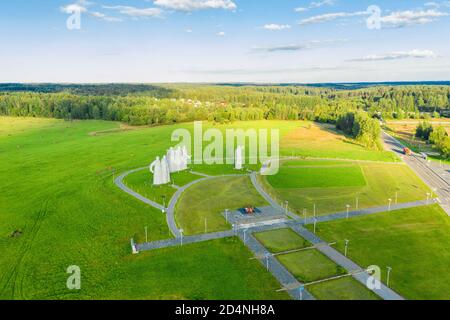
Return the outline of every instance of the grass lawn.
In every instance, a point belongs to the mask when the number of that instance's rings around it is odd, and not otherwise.
[[[276,253],[284,252],[292,250],[299,249],[311,246],[309,242],[301,237],[291,229],[287,228],[285,229],[280,229],[267,231],[263,232],[255,233],[252,235],[271,252]]]
[[[164,271],[151,282],[137,282],[148,263],[144,260],[139,268],[132,264],[134,258],[130,254],[129,242],[132,237],[140,243],[144,238],[144,227],[148,226],[149,241],[171,238],[165,215],[133,198],[116,187],[113,182],[113,175],[148,165],[152,159],[164,154],[170,146],[173,129],[192,126],[188,124],[150,128],[124,128],[118,123],[102,121],[68,121],[47,119],[0,117],[0,204],[0,299],[58,299],[128,298],[122,288],[133,288],[139,286],[140,290],[130,296],[134,298],[155,297],[154,291],[159,285],[167,291],[162,296],[178,296],[177,288],[185,278],[165,277]],[[214,292],[218,290],[228,293],[242,290],[246,296],[236,293],[229,297],[248,298],[272,298],[277,286],[261,292],[261,284],[256,281],[245,282],[248,275],[239,274],[243,269],[240,264],[248,264],[248,259],[233,259],[222,251],[228,250],[222,245],[214,245],[210,257],[223,257],[219,262],[229,261],[229,270],[236,270],[227,276],[230,282],[214,284],[212,280],[203,282],[203,298],[227,297]],[[82,274],[82,291],[69,291],[66,287],[67,275],[66,268],[72,265],[80,266]],[[190,261],[190,275],[193,279],[203,277],[207,267],[203,262],[209,251],[204,249],[197,260]],[[175,276],[181,270],[175,268],[169,272]],[[214,270],[218,266],[210,263],[208,267]],[[263,271],[258,273],[258,279],[265,276]],[[18,236],[11,237],[16,230]],[[234,245],[230,250],[237,250]],[[229,288],[227,283],[234,283]]]
[[[362,160],[385,161],[399,161],[398,157],[392,153],[387,151],[376,151],[370,150],[362,146],[353,140],[344,136],[336,130],[334,125],[313,123],[305,121],[298,121],[295,130],[291,130],[282,135],[280,146],[282,155],[289,156],[297,156],[317,158],[328,158],[343,159]]]
[[[336,264],[316,249],[311,249],[277,256],[277,258],[300,282],[307,283],[347,273],[344,269]]]
[[[337,249],[343,252],[345,239],[350,240],[349,249],[349,257],[363,267],[377,265],[382,268],[382,280],[386,281],[386,266],[393,267],[390,280],[390,286],[401,295],[408,299],[450,299],[450,280],[449,276],[450,256],[450,219],[437,204],[430,206],[396,211],[368,216],[354,218],[349,221],[335,221],[318,224],[317,231],[319,236],[326,241],[338,241]]]
[[[192,131],[192,124],[179,124],[171,126],[133,128],[113,122],[99,121],[68,121],[49,119],[0,117],[0,211],[0,299],[126,298],[125,292],[120,288],[141,288],[133,294],[133,298],[156,297],[154,290],[160,285],[165,291],[161,296],[193,296],[177,292],[176,286],[185,286],[181,278],[166,278],[163,271],[152,282],[140,281],[148,263],[143,257],[131,257],[129,243],[131,236],[140,243],[144,238],[144,226],[148,227],[149,241],[171,238],[164,214],[127,195],[113,184],[113,175],[148,165],[153,159],[166,153],[167,149],[172,146],[171,135],[176,128],[186,128]],[[306,139],[292,140],[292,133],[307,124],[299,121],[252,121],[221,125],[208,124],[204,127],[215,127],[223,130],[230,128],[280,129],[283,152],[290,155],[286,142],[296,143],[295,147],[312,154],[335,155],[334,150],[321,151],[321,145]],[[195,196],[219,211],[228,206],[232,208],[251,203],[258,205],[248,180],[244,184],[214,185]],[[228,276],[236,279],[216,285],[211,281],[203,283],[203,298],[219,297],[214,293],[217,289],[226,292],[247,290],[246,298],[261,298],[267,291],[260,291],[261,284],[253,282],[246,283],[240,272],[239,262],[230,261],[229,269],[238,271]],[[82,268],[82,292],[68,291],[66,287],[67,267],[75,264]],[[205,272],[204,250],[198,260],[190,261],[190,278],[201,278]],[[348,143],[355,157],[359,151],[362,158],[386,158],[382,153],[370,152],[359,146]],[[220,257],[227,249],[219,245],[212,247],[214,251],[208,254]],[[185,210],[199,216],[198,207],[193,206],[194,211],[187,206]],[[176,274],[180,269],[173,267],[168,274]],[[214,218],[223,219],[220,215],[214,215],[209,224],[214,224]],[[267,294],[268,299],[273,297],[274,286]],[[209,168],[220,175],[221,168]],[[217,264],[209,263],[209,269],[217,268]],[[138,183],[147,177],[136,177]],[[140,265],[131,263],[143,259]],[[264,276],[262,272],[258,272],[258,278]],[[229,203],[219,201],[231,199]],[[16,231],[18,236],[10,237]],[[210,196],[213,201],[205,201]],[[227,283],[237,284],[228,287]]]
[[[398,202],[402,203],[425,199],[429,189],[415,174],[408,166],[402,164],[363,162],[349,162],[345,165],[331,161],[318,161],[314,164],[311,160],[306,160],[304,164],[299,159],[292,166],[292,162],[283,163],[279,175],[259,178],[267,191],[281,203],[287,200],[292,210],[302,216],[303,208],[307,208],[307,215],[312,217],[314,204],[316,204],[316,214],[321,215],[345,211],[348,203],[353,211],[356,207],[356,199],[358,198],[359,208],[366,208],[387,205],[389,197],[394,200],[397,194]]]
[[[275,188],[283,189],[298,188],[318,188],[341,187],[361,187],[367,185],[360,167],[356,165],[351,165],[349,166],[332,166],[322,167],[318,166],[306,167],[282,167],[277,175],[267,177],[268,182]]]
[[[199,182],[185,191],[180,198],[177,204],[175,213],[178,226],[184,230],[185,235],[189,235],[205,233],[205,217],[207,220],[207,232],[213,232],[231,229],[231,226],[227,225],[225,218],[221,214],[226,209],[235,210],[249,205],[260,206],[266,206],[267,204],[254,188],[248,175],[240,177],[219,177],[215,179]]]
[[[172,184],[160,186],[153,186],[153,178],[151,174],[148,169],[144,169],[133,173],[124,178],[124,183],[130,188],[148,199],[160,204],[164,203],[163,197],[165,196],[167,206],[170,200],[177,190]],[[181,187],[191,182],[203,178],[200,176],[189,173],[188,171],[176,173],[171,175],[172,182]]]
[[[274,277],[265,271],[264,267],[257,261],[250,259],[253,255],[238,238],[228,238],[190,245],[159,250],[141,254],[137,256],[126,257],[127,267],[122,270],[109,273],[105,279],[107,298],[119,299],[123,297],[130,299],[191,299],[195,300],[212,299],[224,300],[273,299],[277,300],[290,298],[286,292],[275,292],[280,286]],[[127,272],[133,277],[133,281],[127,281],[128,277]]]
[[[341,300],[381,300],[378,296],[356,280],[351,277],[346,277],[319,283],[308,286],[308,290],[319,300],[334,300],[332,301]]]

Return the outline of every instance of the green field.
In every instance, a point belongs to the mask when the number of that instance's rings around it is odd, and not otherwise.
[[[186,278],[181,276],[182,267],[161,270],[155,260],[130,255],[130,237],[141,243],[144,239],[144,227],[148,226],[149,241],[171,238],[165,215],[133,198],[113,185],[113,175],[148,165],[152,159],[165,153],[170,145],[170,137],[174,129],[182,126],[164,126],[153,128],[137,128],[122,130],[118,123],[101,121],[72,121],[0,117],[0,174],[2,181],[0,188],[0,287],[0,299],[60,299],[127,298],[122,285],[130,289],[139,285],[140,290],[130,297],[139,298],[163,296],[169,298],[183,296],[192,297],[191,293],[178,291],[177,287],[183,288]],[[233,272],[228,275],[230,282],[225,283],[219,279],[223,272],[217,274],[219,285],[212,280],[204,282],[202,288],[198,287],[195,294],[207,298],[225,298],[225,294],[214,293],[217,289],[224,293],[235,292],[237,298],[272,298],[279,285],[269,281],[262,290],[260,279],[265,276],[263,271],[254,276],[259,281],[247,282],[247,269],[259,270],[259,263],[246,258],[233,260],[226,253],[227,249],[232,251],[232,256],[247,255],[247,248],[225,243],[200,251],[201,258],[191,261],[189,278],[204,277],[205,260],[220,257],[231,261]],[[80,265],[82,274],[82,290],[74,292],[66,289],[66,268],[71,265]],[[152,283],[137,281],[146,269],[160,272]],[[164,283],[167,292],[155,294],[153,290]],[[218,267],[211,264],[211,273]],[[239,289],[246,294],[239,295]],[[142,261],[139,268],[137,261]]]
[[[234,210],[247,206],[266,206],[267,204],[254,188],[248,175],[239,177],[219,177],[215,179],[199,182],[185,191],[180,198],[177,204],[175,213],[176,221],[179,227],[183,229],[185,234],[189,235],[205,233],[205,220],[206,218],[207,228],[206,232],[216,232],[231,229],[231,225],[227,225],[225,218],[220,214],[227,209]]]
[[[300,282],[307,283],[329,278],[335,276],[341,275],[346,273],[344,269],[340,267],[319,251],[315,249],[311,249],[277,256],[277,258]]]
[[[337,249],[343,252],[345,239],[350,240],[349,249],[349,257],[363,267],[378,265],[382,270],[382,281],[386,281],[386,266],[393,267],[389,286],[408,299],[450,299],[450,281],[448,275],[448,269],[450,265],[450,223],[449,218],[437,204],[431,206],[395,211],[369,216],[355,218],[349,221],[335,221],[318,224],[317,231],[319,236],[326,241],[338,241]]]
[[[289,251],[303,248],[311,246],[309,242],[298,235],[294,231],[290,229],[277,229],[258,233],[254,233],[253,236],[271,252],[273,253],[277,253]]]
[[[177,186],[181,187],[191,182],[202,178],[201,176],[195,175],[188,172],[184,172],[176,173],[171,175],[172,183],[168,185],[158,186],[153,186],[153,177],[147,168],[133,173],[124,178],[124,183],[125,185],[148,199],[160,204],[165,204],[167,207],[170,200],[177,190],[172,184],[174,184]]]
[[[267,179],[271,186],[278,189],[283,189],[318,188],[343,187],[362,187],[366,185],[364,177],[360,167],[356,165],[351,165],[349,166],[332,166],[322,167],[318,166],[310,167],[282,167],[277,175],[267,177]]]
[[[282,204],[287,200],[291,209],[298,214],[302,216],[303,208],[307,209],[307,215],[312,217],[314,204],[316,205],[316,214],[321,215],[345,211],[347,203],[351,210],[355,210],[357,198],[359,208],[367,208],[387,205],[390,198],[395,204],[395,197],[399,203],[426,199],[426,193],[431,190],[420,180],[410,168],[403,164],[372,162],[348,162],[344,166],[342,162],[330,161],[316,161],[306,160],[303,164],[301,160],[293,162],[282,163],[282,167],[278,175],[260,178],[261,182],[269,193]]]
[[[381,300],[378,296],[356,280],[351,277],[346,277],[319,283],[308,286],[308,290],[319,300]]]
[[[158,298],[199,297],[207,299],[235,297],[241,299],[276,298],[274,291],[280,288],[278,284],[264,279],[268,276],[257,261],[249,261],[247,249],[242,246],[227,242],[213,242],[178,250],[135,256],[130,255],[130,237],[141,243],[144,239],[144,227],[148,227],[149,241],[171,238],[165,215],[128,195],[114,185],[113,177],[126,171],[146,166],[157,156],[164,155],[171,144],[171,135],[174,129],[185,127],[192,130],[192,124],[154,127],[123,127],[118,123],[102,121],[69,121],[45,119],[0,117],[0,172],[2,179],[0,189],[0,299],[55,299]],[[231,209],[250,204],[263,205],[263,201],[252,187],[248,177],[222,183],[213,182],[202,189],[191,188],[187,191],[199,202],[186,200],[184,195],[177,209],[183,209],[181,216],[177,213],[178,222],[193,233],[204,231],[204,216],[208,217],[208,231],[229,229],[219,211],[227,208]],[[323,150],[320,144],[310,143],[310,139],[293,139],[297,130],[307,130],[308,123],[291,121],[236,122],[230,125],[206,125],[223,130],[228,127],[280,128],[282,140],[282,152],[289,155],[289,143],[311,155],[322,155],[326,157],[342,156],[333,149]],[[386,153],[366,150],[360,146],[352,143],[327,129],[326,135],[331,134],[339,140],[333,145],[344,145],[350,156],[366,159],[390,160]],[[66,290],[66,268],[71,265],[80,265],[82,273],[82,290],[74,292]],[[142,175],[130,176],[126,182],[140,189],[148,178],[143,170]],[[191,290],[185,282],[205,276],[218,278],[205,282]],[[227,283],[220,280],[224,273],[219,264],[237,272],[227,273]],[[189,273],[184,274],[178,262],[189,265]],[[155,272],[152,281],[144,281],[147,272]],[[208,167],[219,176],[222,170],[217,167]],[[192,249],[198,259],[188,260]],[[224,166],[223,173],[234,171],[228,166]],[[165,269],[161,267],[164,259],[170,262]],[[234,256],[247,258],[233,260]],[[386,186],[380,181],[380,188]]]

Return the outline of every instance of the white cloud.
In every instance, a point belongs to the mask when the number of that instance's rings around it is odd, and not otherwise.
[[[263,26],[263,30],[264,29],[272,31],[278,31],[288,29],[292,28],[290,27],[292,26],[285,24],[286,25],[275,24],[267,24]]]
[[[318,15],[314,16],[304,19],[299,22],[300,25],[306,25],[315,24],[332,21],[338,19],[350,17],[361,16],[366,16],[370,14],[366,11],[360,11],[358,12],[345,12],[331,13]]]
[[[220,32],[219,32],[215,35],[222,37],[226,36],[226,33],[222,31]]]
[[[123,21],[122,19],[115,17],[107,16],[106,14],[99,12],[89,12],[89,13],[91,16],[104,21],[109,22],[119,22]]]
[[[314,40],[306,42],[299,44],[292,44],[275,46],[263,47],[255,47],[251,50],[254,52],[264,52],[268,53],[281,52],[289,52],[307,50],[320,47],[346,42],[348,40],[342,39],[333,39],[331,40]]]
[[[433,9],[431,10],[427,10],[411,11],[413,10],[394,12],[386,16],[381,16],[381,22],[383,27],[402,27],[427,24],[436,21],[439,17],[449,16],[449,13],[441,12]]]
[[[378,61],[395,60],[412,58],[421,59],[432,58],[436,58],[437,56],[433,51],[429,50],[421,50],[416,49],[409,51],[400,51],[382,54],[377,54],[369,55],[365,57],[358,59],[354,59],[350,61]]]
[[[311,9],[318,8],[324,6],[330,6],[334,5],[336,1],[334,0],[324,0],[322,1],[315,1],[310,3],[308,7],[301,7],[295,8],[295,11],[298,12],[303,12],[307,11]]]
[[[237,9],[237,5],[231,0],[155,0],[154,3],[156,5],[164,8],[169,9],[184,11],[189,11],[209,9],[218,9],[233,10]]]
[[[138,8],[130,6],[120,6],[122,5],[114,6],[108,6],[104,5],[103,8],[117,11],[121,14],[131,17],[136,18],[140,18],[161,17],[162,15],[162,10],[158,8]]]
[[[64,13],[68,14],[79,13],[83,13],[88,11],[87,7],[91,4],[85,0],[79,0],[74,3],[64,6],[60,7],[60,10]]]

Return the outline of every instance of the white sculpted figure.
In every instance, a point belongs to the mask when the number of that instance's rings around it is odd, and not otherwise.
[[[181,150],[182,156],[182,170],[187,170],[188,168],[188,163],[190,158],[191,158],[189,154],[188,155],[187,147],[185,146],[183,146]]]
[[[176,172],[176,165],[175,154],[175,150],[172,148],[170,148],[167,153],[167,157],[170,173],[172,173]]]
[[[161,170],[162,184],[167,184],[171,181],[170,176],[170,171],[168,162],[166,156],[164,156],[161,161]]]
[[[153,175],[153,185],[160,185],[164,184],[163,182],[162,175],[162,171],[161,162],[159,157],[157,157],[155,161],[151,164],[150,163],[149,169],[150,171]]]
[[[238,170],[242,170],[243,168],[243,148],[242,146],[238,146],[236,150],[235,157],[235,169]]]

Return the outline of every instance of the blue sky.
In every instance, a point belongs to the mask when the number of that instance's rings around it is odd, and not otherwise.
[[[0,82],[300,82],[304,83],[323,82],[450,80],[450,1],[426,1],[404,0],[388,1],[306,0],[53,0],[17,0],[0,2]],[[67,29],[67,20],[80,12],[81,28]]]

